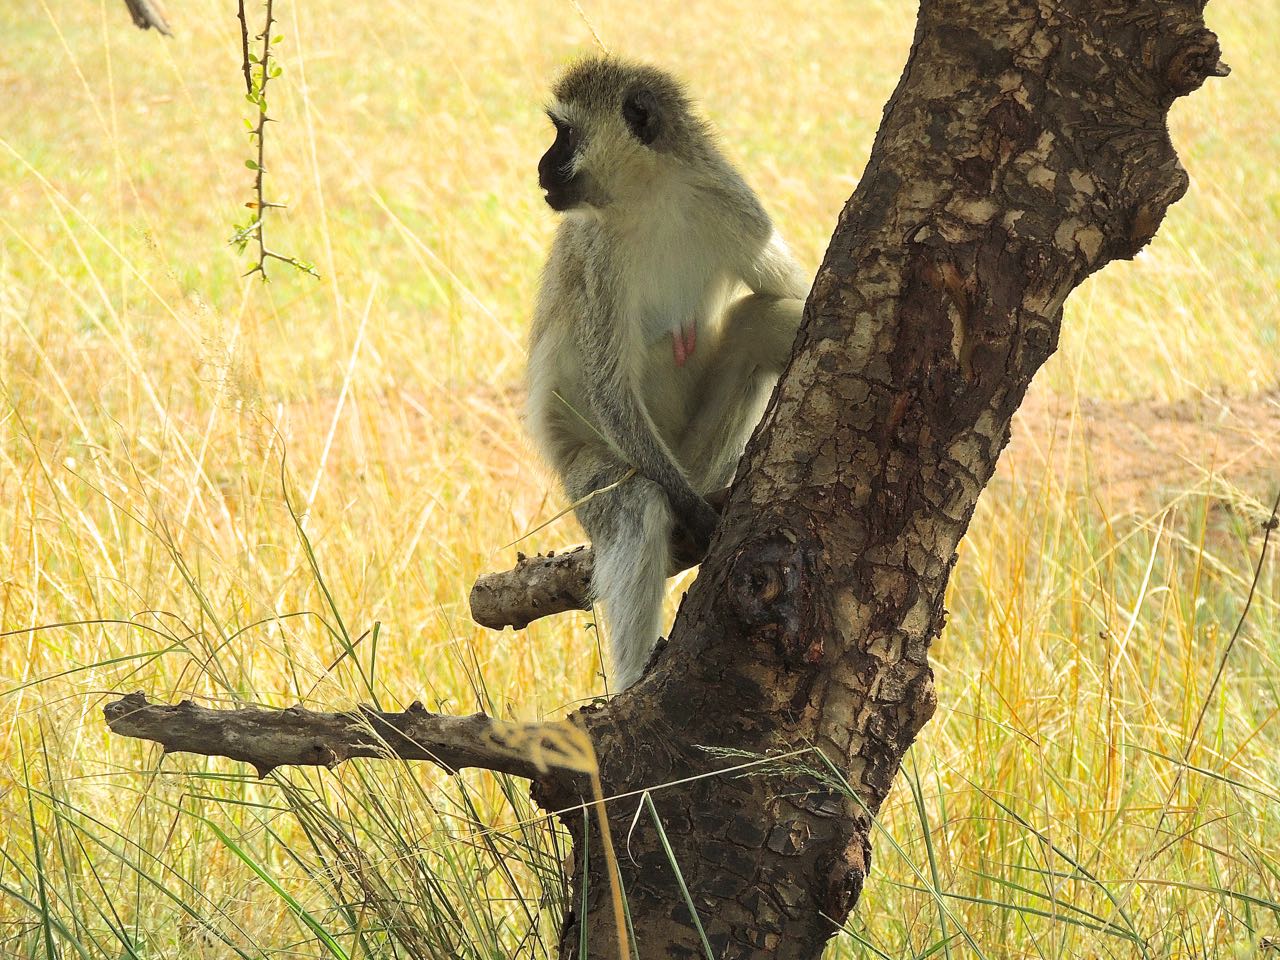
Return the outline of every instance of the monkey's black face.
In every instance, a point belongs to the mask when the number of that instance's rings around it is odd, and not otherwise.
[[[583,202],[583,186],[581,178],[573,172],[573,160],[579,145],[580,137],[575,127],[553,114],[549,114],[556,130],[555,141],[542,157],[538,165],[539,183],[545,193],[545,200],[552,209],[559,211],[569,210]]]

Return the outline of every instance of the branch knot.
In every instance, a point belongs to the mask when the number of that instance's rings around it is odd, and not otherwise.
[[[1206,29],[1200,29],[1193,34],[1176,49],[1167,62],[1164,73],[1164,78],[1167,89],[1175,98],[1189,94],[1200,87],[1208,77],[1227,77],[1231,69],[1220,59],[1221,51],[1217,35]]]
[[[729,571],[727,599],[734,618],[747,632],[774,644],[789,664],[815,666],[824,660],[824,637],[831,629],[832,618],[822,597],[823,579],[818,571],[820,548],[817,542],[803,541],[789,530],[779,529],[765,537],[748,540],[741,545]]]

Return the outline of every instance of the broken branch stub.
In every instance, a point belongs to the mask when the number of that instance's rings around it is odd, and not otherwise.
[[[470,593],[471,616],[475,622],[490,629],[501,630],[508,626],[519,630],[540,617],[571,610],[589,610],[591,606],[590,586],[593,567],[593,553],[588,547],[580,546],[566,551],[531,557],[519,555],[515,568],[478,577]]]

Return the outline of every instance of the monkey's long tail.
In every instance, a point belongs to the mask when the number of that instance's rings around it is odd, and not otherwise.
[[[612,535],[592,541],[595,554],[593,587],[596,598],[603,603],[613,664],[611,685],[617,692],[627,688],[639,679],[661,630],[663,601],[670,562],[670,543],[674,521],[666,494],[658,485],[644,478],[634,478],[613,493]]]

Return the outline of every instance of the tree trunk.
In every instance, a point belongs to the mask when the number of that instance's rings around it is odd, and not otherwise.
[[[136,696],[106,707],[111,729],[185,750],[222,753],[269,769],[279,763],[328,763],[380,751],[524,772],[545,809],[561,812],[575,839],[583,836],[581,804],[602,788],[619,854],[614,861],[593,817],[573,856],[573,907],[562,932],[561,957],[578,957],[584,924],[590,958],[613,958],[619,953],[608,865],[617,862],[640,958],[815,960],[857,900],[871,863],[870,825],[907,749],[936,706],[927,650],[945,622],[944,591],[960,539],[1009,435],[1010,420],[1036,371],[1056,347],[1065,297],[1090,273],[1145,246],[1188,182],[1168,138],[1166,115],[1174,99],[1227,72],[1195,0],[922,0],[910,58],[888,106],[863,179],[843,212],[810,297],[792,360],[744,457],[709,553],[650,672],[632,690],[576,716],[599,758],[598,785],[579,731],[432,716],[416,706],[403,714],[243,714],[154,705]],[[578,603],[584,552],[527,565],[502,587],[520,608],[494,611],[496,623],[524,622],[552,606]],[[673,855],[635,792],[648,788]],[[754,758],[790,756],[740,769]]]
[[[814,959],[855,904],[870,866],[869,817],[880,808],[904,753],[936,706],[927,652],[945,622],[944,591],[959,542],[1008,438],[1010,421],[1034,374],[1057,346],[1063,303],[1072,288],[1112,259],[1133,257],[1188,186],[1167,134],[1166,115],[1172,100],[1226,70],[1194,0],[1039,0],[923,0],[909,60],[884,116],[865,174],[843,213],[816,279],[793,358],[743,461],[715,541],[655,667],[634,689],[580,718],[596,747],[605,796],[679,780],[651,795],[715,958]],[[642,958],[703,957],[707,954],[652,821],[630,800],[609,805],[611,831],[627,840],[619,861],[639,953]],[[589,856],[587,916],[571,916],[563,932],[562,957],[578,957],[581,922],[588,924],[590,957],[616,957],[605,863]],[[794,750],[813,745],[856,791],[854,802],[816,756],[744,776],[705,776],[749,756]],[[539,800],[553,810],[579,801],[568,789],[540,784]],[[574,903],[581,904],[582,858],[579,854]]]

